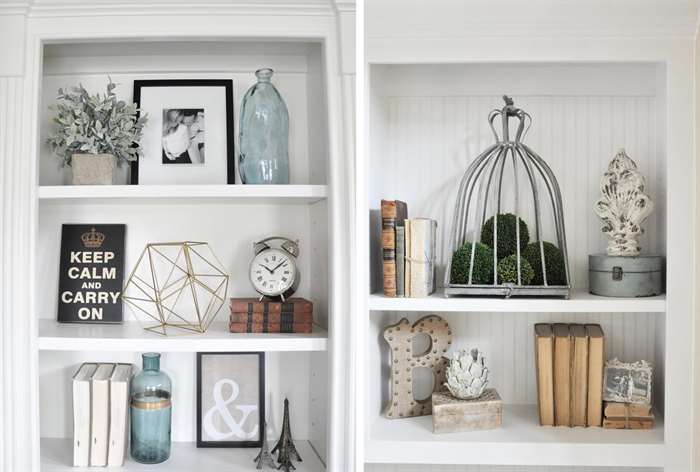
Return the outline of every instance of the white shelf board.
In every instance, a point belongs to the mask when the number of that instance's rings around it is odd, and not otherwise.
[[[372,294],[369,298],[369,311],[456,312],[553,312],[557,313],[574,312],[592,313],[597,312],[650,313],[655,312],[662,313],[666,312],[666,295],[642,298],[613,298],[596,296],[582,290],[574,290],[569,300],[553,298],[532,298],[458,297],[445,298],[441,290],[426,298],[397,298],[385,297],[381,294]]]
[[[657,416],[653,430],[612,430],[597,428],[539,427],[537,405],[504,405],[502,428],[497,429],[459,433],[436,434],[432,433],[432,416],[392,420],[380,418],[374,422],[366,446],[366,462],[372,463],[436,464],[549,465],[664,467],[663,419]]]
[[[38,345],[40,350],[55,351],[100,351],[133,352],[153,351],[164,352],[207,352],[228,351],[245,352],[268,351],[327,351],[327,332],[316,325],[312,334],[283,334],[261,333],[249,334],[229,333],[226,322],[214,322],[204,334],[180,334],[182,330],[172,330],[172,335],[164,336],[145,331],[138,322],[125,322],[121,324],[104,324],[96,325],[59,323],[51,319],[40,319],[38,323],[39,327]]]
[[[130,459],[125,460],[124,466],[115,470],[126,472],[136,471],[141,472],[151,471],[184,472],[200,471],[205,472],[232,471],[243,472],[256,470],[253,460],[258,452],[258,448],[197,448],[194,443],[186,442],[173,442],[171,449],[171,457],[163,463],[154,465],[140,464]],[[73,468],[72,463],[72,439],[57,439],[41,438],[41,472],[73,472],[77,470],[84,472],[93,472],[109,470],[103,467]],[[303,462],[294,463],[297,472],[320,472],[325,471],[325,467],[308,441],[294,441]]]
[[[38,195],[40,202],[56,202],[78,204],[146,202],[183,203],[215,202],[220,203],[256,203],[279,204],[306,204],[318,202],[327,198],[327,185],[237,185],[136,185],[40,186]]]

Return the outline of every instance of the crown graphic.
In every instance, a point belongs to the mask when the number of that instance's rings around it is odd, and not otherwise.
[[[90,232],[83,233],[81,237],[83,244],[86,248],[99,248],[103,243],[105,239],[105,235],[102,233],[96,231],[94,227],[92,227]]]

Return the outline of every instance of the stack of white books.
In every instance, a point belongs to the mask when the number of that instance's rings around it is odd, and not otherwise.
[[[74,467],[99,466],[123,466],[127,448],[128,437],[129,385],[132,369],[132,364],[92,363],[84,363],[73,377],[74,446]]]

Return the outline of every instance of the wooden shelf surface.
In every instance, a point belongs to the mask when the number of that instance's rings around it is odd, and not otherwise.
[[[182,330],[172,330],[173,335],[164,336],[145,331],[138,322],[125,322],[121,324],[107,324],[95,325],[59,323],[51,319],[39,319],[38,324],[39,333],[38,344],[39,350],[54,351],[105,351],[138,352],[148,351],[169,352],[208,352],[227,351],[246,352],[269,351],[327,351],[328,332],[317,326],[311,334],[274,334],[270,333],[250,334],[229,333],[226,322],[214,322],[204,334],[180,334]]]
[[[474,464],[588,466],[647,467],[664,467],[664,447],[663,420],[657,415],[653,430],[612,430],[597,428],[539,427],[537,405],[504,405],[503,426],[498,429],[458,433],[436,434],[432,433],[432,416],[426,416],[403,419],[378,418],[371,426],[370,435],[366,445],[366,462],[371,463],[438,464]]]
[[[72,465],[72,439],[55,439],[41,438],[41,472],[95,472],[109,470],[117,470],[125,472],[137,471],[170,472],[212,472],[225,471],[252,472],[256,470],[253,460],[258,452],[258,448],[196,448],[195,443],[185,442],[173,442],[170,459],[160,464],[150,465],[138,463],[128,458],[123,467],[112,469],[101,467],[75,468]],[[324,465],[308,441],[295,441],[296,446],[302,458],[302,462],[294,463],[297,472],[320,472],[325,471]]]
[[[456,297],[446,298],[440,290],[427,298],[396,298],[384,297],[381,293],[369,295],[368,308],[372,311],[458,312],[546,312],[563,313],[567,312],[588,313],[600,312],[605,313],[617,312],[630,313],[664,313],[666,309],[666,295],[641,298],[613,298],[596,296],[582,290],[574,290],[569,300],[557,298],[514,298],[478,297]]]
[[[45,203],[54,202],[76,204],[123,203],[195,203],[207,202],[228,203],[298,204],[311,204],[327,198],[328,190],[327,185],[238,185],[138,185],[40,186],[38,193],[39,201]]]

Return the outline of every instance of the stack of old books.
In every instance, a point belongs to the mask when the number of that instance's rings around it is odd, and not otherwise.
[[[551,426],[602,426],[602,406],[604,355],[604,334],[599,324],[573,324],[555,323],[555,324],[535,324],[535,342],[539,414],[541,424]]]
[[[603,424],[604,428],[613,429],[650,429],[653,427],[654,417],[651,404],[643,404],[627,403],[606,401],[604,409],[604,419]]]
[[[408,218],[408,212],[406,203],[398,200],[381,200],[382,231],[381,235],[382,251],[382,263],[383,295],[389,297],[427,297],[435,291],[435,270],[437,221],[426,218]]]
[[[313,303],[303,298],[291,298],[284,301],[267,301],[254,298],[231,298],[230,303],[231,312],[229,328],[231,333],[311,333],[313,324]]]

